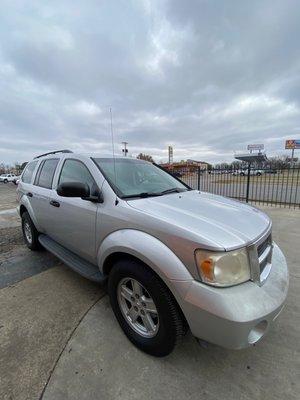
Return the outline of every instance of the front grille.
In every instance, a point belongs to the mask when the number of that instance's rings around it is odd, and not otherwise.
[[[272,241],[271,232],[266,239],[257,246],[257,251],[259,267],[260,277],[260,282],[264,282],[269,274],[270,270],[271,270],[272,252]]]
[[[270,236],[272,235],[269,235],[262,243],[258,245],[257,250],[258,256],[259,258],[270,244]]]
[[[255,243],[248,248],[252,272],[252,279],[262,285],[267,278],[271,270],[272,264],[272,238],[270,230],[268,235],[260,239]]]

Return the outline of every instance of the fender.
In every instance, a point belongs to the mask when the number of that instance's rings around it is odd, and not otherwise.
[[[134,256],[142,261],[156,272],[165,282],[169,286],[172,280],[193,282],[193,278],[187,269],[181,261],[166,245],[156,238],[142,231],[131,229],[122,229],[109,234],[103,241],[98,249],[97,258],[100,271],[103,272],[103,266],[106,259],[111,254],[119,252],[123,252]]]
[[[28,198],[25,194],[23,194],[20,200],[20,209],[21,211],[21,207],[24,206],[29,214],[29,215],[35,226],[37,230],[41,230],[39,229],[39,225],[34,213],[33,209]],[[19,213],[21,217],[21,214],[19,210]]]

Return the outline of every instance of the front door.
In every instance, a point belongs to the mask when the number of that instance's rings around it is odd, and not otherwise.
[[[91,262],[96,262],[95,237],[95,233],[98,204],[78,198],[72,198],[62,197],[57,194],[56,190],[52,190],[49,203],[49,215],[47,225],[47,234],[56,241],[68,249]],[[83,162],[73,159],[66,159],[63,164],[58,182],[58,184],[66,182],[81,182],[89,185],[91,193],[97,189],[95,181],[90,172]]]

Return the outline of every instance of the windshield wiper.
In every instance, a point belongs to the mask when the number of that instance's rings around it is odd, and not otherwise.
[[[160,196],[171,193],[179,193],[186,190],[178,188],[170,188],[172,189],[168,189],[161,192],[144,192],[136,194],[122,196],[123,199],[137,198],[141,198],[154,197]]]
[[[161,196],[162,194],[162,192],[155,193],[155,192],[143,192],[141,193],[128,195],[122,196],[123,199],[138,198],[145,198],[150,197]]]
[[[159,193],[162,195],[172,193],[179,193],[185,191],[184,189],[176,188],[173,188],[165,190]]]

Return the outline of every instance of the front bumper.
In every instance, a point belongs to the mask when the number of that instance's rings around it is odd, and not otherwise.
[[[264,336],[281,311],[287,295],[289,278],[287,266],[285,258],[278,246],[274,244],[272,260],[272,268],[267,280],[262,287],[251,281],[229,288],[214,288],[197,281],[169,281],[174,290],[178,301],[194,336],[227,348],[240,349],[255,343]]]

